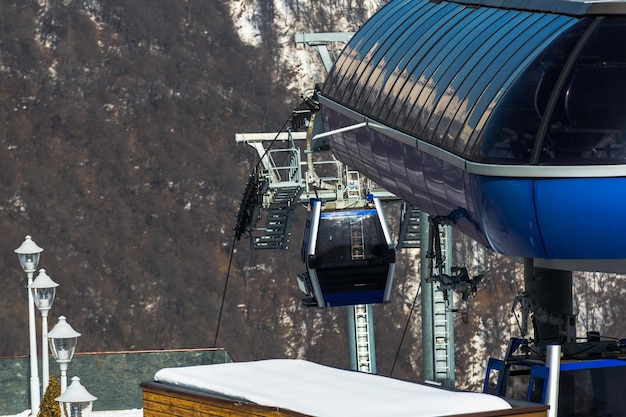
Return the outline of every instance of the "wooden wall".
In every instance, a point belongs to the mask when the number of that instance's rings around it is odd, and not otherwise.
[[[241,417],[245,416],[262,417],[312,417],[301,413],[274,407],[264,406],[230,398],[225,398],[201,392],[177,387],[157,382],[144,382],[140,384],[143,394],[143,417],[202,417],[206,416],[227,417]],[[454,417],[498,417],[502,416],[515,417],[547,417],[547,405],[526,405],[505,410],[463,414]],[[337,415],[341,415],[340,409]]]

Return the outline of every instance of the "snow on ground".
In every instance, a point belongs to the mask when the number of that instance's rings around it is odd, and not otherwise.
[[[119,411],[121,410],[111,411],[95,411],[91,413],[92,416],[97,417],[142,417],[143,413],[142,409],[126,410]]]
[[[135,409],[131,410],[124,410],[102,411],[93,411],[90,416],[97,417],[142,417],[143,413],[142,409]],[[30,417],[30,409],[23,412],[12,416],[0,416],[1,417]]]

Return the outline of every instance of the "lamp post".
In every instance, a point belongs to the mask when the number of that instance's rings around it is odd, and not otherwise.
[[[28,289],[29,319],[29,350],[31,375],[30,380],[31,408],[31,414],[36,415],[38,411],[40,402],[40,396],[38,370],[37,363],[37,353],[34,303],[32,292]],[[36,244],[28,234],[24,241],[15,251],[18,255],[20,263],[24,271],[27,275],[28,281],[27,286],[33,283],[33,275],[39,263],[40,253],[44,250]]]
[[[42,317],[42,365],[43,393],[47,389],[49,378],[49,356],[47,336],[48,330],[48,313],[51,308],[55,298],[56,288],[60,285],[54,281],[46,273],[45,269],[40,269],[39,274],[29,286],[32,292],[34,303],[40,312]]]
[[[69,362],[71,361],[75,351],[77,339],[81,334],[76,331],[66,322],[66,318],[64,316],[60,316],[58,322],[50,332],[48,332],[47,337],[49,339],[51,351],[61,370],[61,393],[63,393],[67,387],[67,370]]]
[[[58,401],[64,417],[89,417],[93,404],[97,397],[91,395],[81,383],[79,377],[76,376],[72,378],[72,382],[68,388],[55,400]]]

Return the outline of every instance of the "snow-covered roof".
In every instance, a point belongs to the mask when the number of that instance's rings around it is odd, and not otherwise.
[[[395,417],[426,417],[508,409],[512,407],[504,400],[489,394],[453,391],[431,386],[408,382],[381,376],[339,369],[301,360],[275,359],[269,360],[160,369],[155,376],[155,381],[188,389],[192,389],[266,406],[272,406],[320,417],[336,417],[340,411],[341,416],[378,417],[389,414]]]

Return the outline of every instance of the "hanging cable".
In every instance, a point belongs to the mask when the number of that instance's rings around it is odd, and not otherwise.
[[[229,258],[228,266],[225,281],[219,312],[215,335],[214,340],[212,347],[216,348],[217,341],[220,327],[223,310],[226,294],[230,273],[234,252],[234,248],[236,240],[233,236]]]
[[[240,209],[238,216],[238,226],[235,227],[230,250],[228,266],[226,274],[222,297],[218,317],[213,345],[212,347],[216,348],[221,322],[226,295],[234,253],[235,246],[239,232],[242,213]],[[270,143],[268,147],[253,169],[256,170],[269,151],[272,146],[277,140],[280,134],[291,120],[291,115],[285,122],[275,137]]]
[[[420,293],[421,289],[421,279],[420,283],[412,304],[410,312],[406,322],[405,327],[403,331],[402,337],[398,346],[394,360],[388,377],[392,377],[394,369],[400,353],[401,347],[405,338],[412,315],[416,304],[417,298]]]
[[[287,125],[292,119],[291,115],[284,123],[277,133],[273,140],[270,143],[259,160],[256,164],[254,168],[255,170],[261,164],[263,160],[267,155],[274,144],[278,139],[280,135],[285,129]]]

